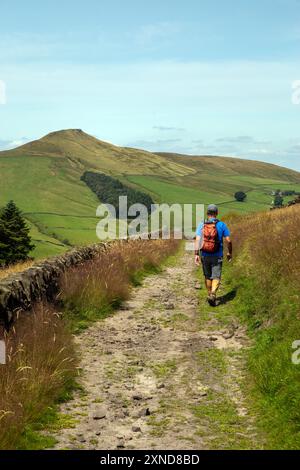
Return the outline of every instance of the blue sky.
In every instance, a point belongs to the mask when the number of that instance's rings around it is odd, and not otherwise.
[[[300,78],[300,0],[153,0],[146,2],[131,0],[89,0],[15,1],[1,0],[0,56],[0,104],[1,100],[1,83],[5,83],[6,99],[0,106],[0,148],[10,148],[43,135],[51,131],[66,128],[80,128],[104,140],[120,145],[134,146],[157,151],[172,151],[193,154],[214,154],[236,156],[272,162],[300,170],[300,138],[299,133],[300,105],[292,103],[292,83]]]

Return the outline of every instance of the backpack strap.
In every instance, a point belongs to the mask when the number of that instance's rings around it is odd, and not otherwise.
[[[209,221],[207,218],[204,223],[205,224],[213,224],[217,225],[220,221],[219,219],[215,219],[214,221]]]

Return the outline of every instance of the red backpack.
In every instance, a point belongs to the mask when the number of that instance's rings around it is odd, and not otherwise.
[[[201,252],[211,253],[215,253],[219,250],[220,246],[220,242],[218,233],[217,226],[216,226],[219,221],[220,220],[214,220],[210,221],[208,220],[204,222],[202,237]]]

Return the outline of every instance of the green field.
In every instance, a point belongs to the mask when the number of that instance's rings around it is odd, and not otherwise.
[[[0,157],[0,170],[2,183],[1,198],[1,206],[11,198],[21,208],[32,229],[32,235],[36,248],[32,256],[42,257],[65,251],[71,245],[93,242],[97,241],[95,230],[97,220],[95,216],[95,212],[99,202],[95,196],[80,179],[81,170],[71,166],[68,159],[25,156],[21,157]]]
[[[126,179],[141,189],[151,192],[157,202],[170,204],[177,203],[186,204],[191,203],[206,204],[215,203],[220,206],[221,215],[232,211],[241,213],[267,210],[270,206],[272,199],[270,192],[278,187],[281,189],[292,189],[296,191],[300,191],[300,184],[282,184],[280,181],[266,182],[263,179],[245,178],[245,182],[239,180],[237,185],[234,177],[232,182],[229,176],[225,192],[223,184],[215,180],[212,176],[206,178],[214,181],[214,185],[209,186],[209,190],[205,190],[205,182],[199,180],[198,187],[200,189],[196,189],[197,184],[193,187],[187,187],[174,183],[148,176],[127,176]],[[235,201],[233,195],[241,186],[247,193],[247,200],[243,203]],[[285,197],[286,202],[294,198],[292,197]],[[218,184],[221,189],[218,193],[217,189]]]
[[[99,171],[117,178],[125,184],[150,194],[156,202],[189,204],[190,203],[206,204],[214,202],[220,205],[221,215],[232,211],[243,213],[268,209],[272,200],[271,191],[278,189],[291,189],[300,191],[300,173],[270,164],[233,158],[202,156],[194,157],[172,154],[156,154],[136,149],[121,148],[98,140],[79,130],[69,130],[52,133],[41,139],[27,144],[16,149],[0,153],[0,170],[1,182],[0,207],[12,199],[23,212],[31,228],[31,234],[36,247],[32,254],[38,258],[50,256],[63,252],[71,246],[97,242],[96,227],[99,220],[95,215],[99,202],[96,196],[80,178],[86,170]],[[234,201],[233,194],[239,190],[247,191],[247,202],[241,203]]]

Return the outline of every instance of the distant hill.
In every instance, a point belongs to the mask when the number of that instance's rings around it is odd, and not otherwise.
[[[101,141],[79,129],[72,129],[53,132],[38,140],[30,142],[15,149],[3,152],[0,152],[0,157],[5,155],[24,156],[61,157],[73,159],[85,166],[101,170],[110,174],[134,173],[135,174],[155,173],[167,175],[176,175],[185,174],[193,171],[185,165],[170,161],[163,157],[142,150],[120,147]]]
[[[294,181],[299,182],[300,173],[294,171],[277,165],[263,162],[230,157],[212,156],[194,156],[171,153],[158,152],[157,155],[177,164],[182,164],[187,165],[198,173],[202,172],[223,174],[224,176],[240,174],[240,175],[247,176],[283,180],[295,182]]]
[[[125,185],[149,194],[156,202],[203,203],[215,202],[219,204],[223,214],[229,211],[244,212],[262,210],[268,208],[272,199],[270,192],[277,189],[291,189],[300,191],[300,173],[271,164],[241,159],[215,156],[191,156],[168,153],[153,153],[137,149],[120,147],[99,140],[78,129],[70,129],[51,133],[42,138],[12,150],[0,152],[0,166],[1,182],[0,205],[4,205],[9,199],[13,199],[24,212],[32,230],[32,234],[37,248],[34,254],[40,257],[64,251],[70,245],[94,242],[96,238],[95,229],[97,221],[95,214],[99,201],[97,197],[81,179],[85,171],[100,172],[117,178]],[[247,192],[247,202],[241,203],[234,201],[233,194],[240,190]]]

